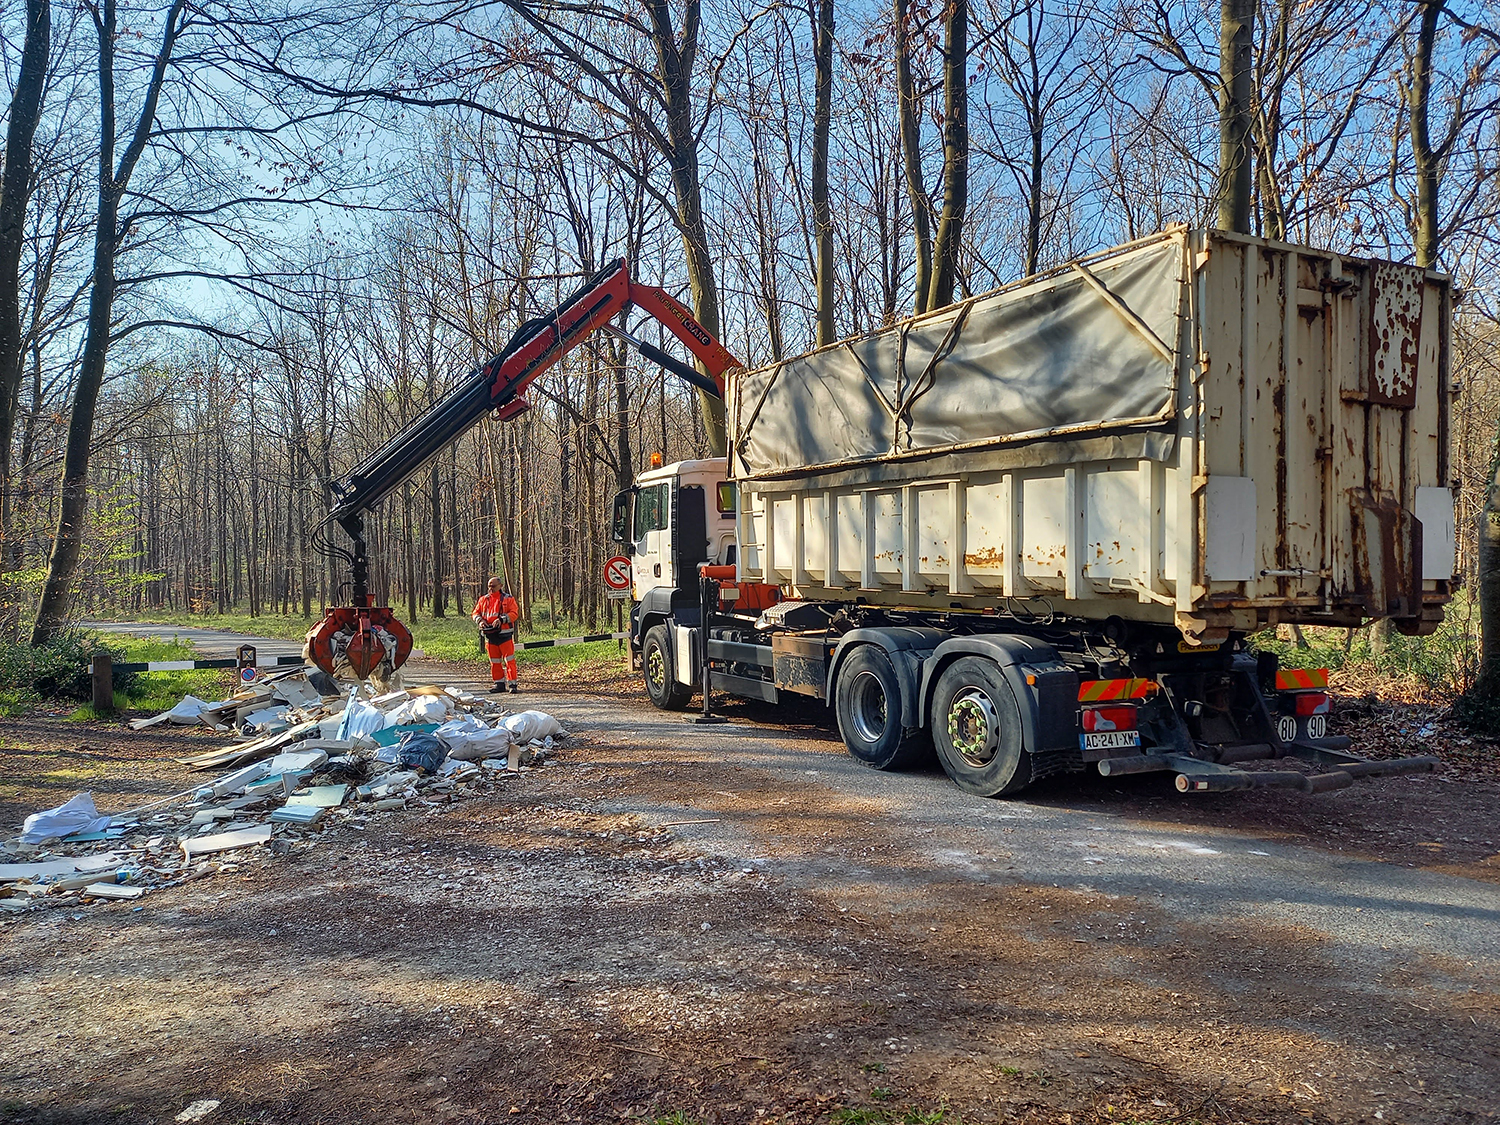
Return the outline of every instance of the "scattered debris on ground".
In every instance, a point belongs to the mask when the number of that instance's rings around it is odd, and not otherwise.
[[[79,793],[59,807],[28,815],[20,835],[0,848],[0,910],[11,913],[42,907],[69,908],[100,901],[139,898],[152,889],[185,884],[315,844],[322,829],[333,822],[362,831],[371,817],[395,809],[441,806],[465,797],[488,794],[542,762],[565,732],[554,718],[541,711],[514,712],[459,687],[421,686],[362,699],[360,686],[325,697],[301,667],[272,676],[217,703],[189,696],[169,711],[131,724],[137,731],[160,723],[199,724],[235,735],[227,745],[176,760],[198,771],[226,771],[211,780],[123,813],[100,815],[89,792]]]

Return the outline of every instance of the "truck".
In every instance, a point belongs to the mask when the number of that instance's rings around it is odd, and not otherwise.
[[[1431,770],[1434,758],[1363,761],[1328,726],[1327,670],[1280,669],[1273,654],[1251,650],[1250,634],[1280,624],[1356,626],[1383,619],[1405,634],[1430,634],[1454,591],[1455,530],[1450,448],[1452,286],[1444,276],[1414,266],[1182,225],[854,339],[725,378],[728,454],[648,470],[614,500],[612,536],[631,560],[630,652],[652,703],[670,711],[719,693],[773,704],[809,696],[830,708],[848,753],[873,769],[900,769],[934,753],[959,788],[988,798],[1016,793],[1043,777],[1092,769],[1107,777],[1166,771],[1182,794],[1281,786],[1316,794],[1364,777]]]

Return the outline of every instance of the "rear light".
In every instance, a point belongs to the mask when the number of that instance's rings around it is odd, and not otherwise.
[[[1081,723],[1083,731],[1091,733],[1096,732],[1136,729],[1136,707],[1126,706],[1086,708],[1081,711]]]
[[[1300,717],[1328,714],[1330,707],[1328,694],[1321,692],[1301,692],[1294,695],[1294,714]]]

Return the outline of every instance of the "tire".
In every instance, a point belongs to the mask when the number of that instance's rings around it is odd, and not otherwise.
[[[675,663],[670,630],[665,624],[658,624],[647,630],[642,647],[642,662],[645,685],[650,700],[658,708],[664,710],[683,710],[688,706],[693,693],[692,688],[676,681]]]
[[[1024,746],[1019,710],[1014,693],[996,664],[982,657],[968,656],[960,658],[941,673],[934,693],[932,717],[933,741],[943,768],[958,787],[968,793],[985,797],[1004,796],[1018,792],[1031,782],[1031,758]]]
[[[841,735],[850,755],[863,764],[875,769],[888,770],[906,768],[919,763],[931,749],[925,732],[908,730],[902,707],[899,680],[888,655],[876,645],[864,644],[850,653],[841,666],[835,686],[835,710]]]

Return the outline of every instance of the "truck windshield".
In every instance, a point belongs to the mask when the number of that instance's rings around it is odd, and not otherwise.
[[[638,541],[644,538],[649,531],[666,529],[667,523],[667,485],[664,483],[640,488],[636,495],[634,507],[634,539]]]

